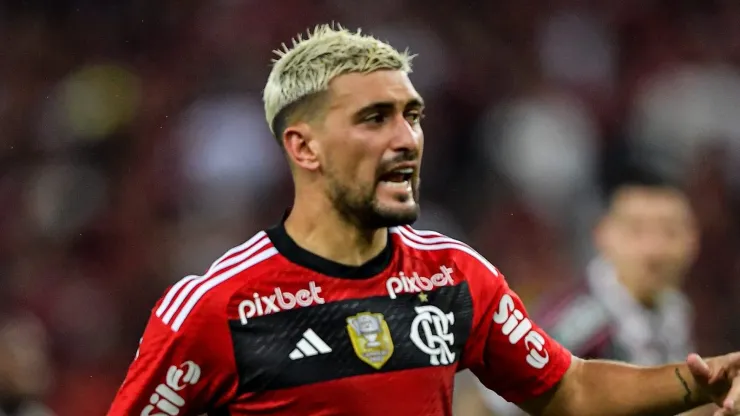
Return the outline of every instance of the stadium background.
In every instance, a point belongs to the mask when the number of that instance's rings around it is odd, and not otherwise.
[[[0,305],[3,312],[28,312],[39,318],[48,336],[52,374],[47,403],[60,415],[103,415],[134,354],[151,306],[167,286],[186,274],[202,272],[218,254],[275,221],[292,197],[289,173],[264,121],[260,99],[273,49],[313,24],[333,20],[365,31],[419,54],[412,79],[428,103],[421,228],[434,228],[470,242],[508,275],[512,285],[533,306],[541,294],[576,277],[592,252],[588,233],[602,206],[604,193],[636,164],[685,184],[702,228],[702,253],[685,286],[696,306],[698,351],[711,354],[739,348],[740,242],[738,208],[740,171],[740,3],[735,0],[512,0],[476,2],[401,0],[350,1],[346,0],[202,1],[4,0],[0,6]]]

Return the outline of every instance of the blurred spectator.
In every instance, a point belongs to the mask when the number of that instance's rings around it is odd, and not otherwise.
[[[46,331],[38,319],[29,315],[16,315],[0,316],[0,416],[53,416],[53,412],[43,405],[40,401],[48,391],[51,381],[51,373],[49,351]]]

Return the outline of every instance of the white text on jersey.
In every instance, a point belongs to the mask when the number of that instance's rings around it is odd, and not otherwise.
[[[538,369],[542,369],[549,361],[549,355],[545,348],[545,339],[541,334],[534,330],[532,322],[526,318],[521,310],[517,309],[514,300],[509,294],[505,294],[501,299],[497,310],[493,316],[493,321],[497,324],[502,325],[501,330],[504,335],[508,336],[508,341],[513,345],[524,339],[524,345],[528,353],[525,361],[531,366]]]
[[[304,307],[314,304],[324,304],[325,300],[320,295],[321,287],[317,286],[315,282],[311,281],[308,289],[303,289],[299,290],[295,293],[284,292],[279,288],[274,288],[274,293],[266,296],[261,295],[257,293],[253,293],[253,300],[245,300],[240,303],[238,307],[238,311],[242,325],[246,325],[249,318],[292,309],[297,306]]]
[[[412,276],[406,276],[403,272],[399,272],[397,277],[391,277],[386,282],[386,288],[391,299],[396,299],[398,293],[418,293],[424,291],[429,291],[436,287],[453,285],[454,281],[452,277],[453,269],[445,266],[440,266],[440,272],[428,277],[421,276],[417,273],[413,272]]]
[[[150,404],[145,407],[139,416],[174,416],[178,414],[186,401],[178,393],[190,385],[196,384],[200,378],[201,371],[199,366],[191,361],[187,361],[179,366],[174,365],[170,367],[167,373],[165,382],[157,386],[154,393],[150,396]],[[161,413],[151,413],[156,411]]]

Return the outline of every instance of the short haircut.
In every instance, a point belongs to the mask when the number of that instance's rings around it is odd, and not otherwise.
[[[635,188],[651,189],[658,191],[673,191],[681,194],[685,193],[680,183],[670,179],[666,176],[639,164],[633,162],[624,167],[619,173],[612,178],[612,183],[606,184],[605,195],[610,206],[613,203],[616,196],[626,189]]]
[[[338,76],[349,73],[368,73],[380,70],[399,70],[410,73],[413,56],[407,51],[400,52],[388,44],[368,35],[362,34],[360,30],[351,32],[338,25],[324,25],[316,26],[313,32],[309,30],[305,39],[299,34],[292,42],[292,48],[283,44],[281,49],[274,51],[278,55],[266,84],[263,95],[266,119],[272,133],[282,145],[280,137],[291,119],[294,114],[306,114],[313,109],[300,107],[314,107],[318,104],[314,98],[327,90],[331,81]]]

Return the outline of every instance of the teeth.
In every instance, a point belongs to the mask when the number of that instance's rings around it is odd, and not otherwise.
[[[414,170],[413,168],[402,168],[404,169],[399,169],[394,172],[397,172],[403,174],[413,174]]]
[[[384,183],[388,186],[405,189],[409,187],[410,186],[409,181],[395,182],[388,181],[384,181]]]

